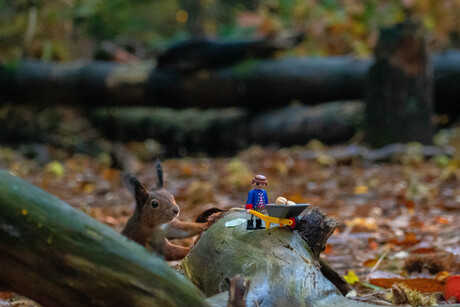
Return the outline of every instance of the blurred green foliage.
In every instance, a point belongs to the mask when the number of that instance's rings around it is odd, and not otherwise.
[[[305,42],[293,51],[296,55],[318,55],[351,54],[368,57],[375,43],[380,27],[396,23],[405,18],[405,11],[424,24],[428,32],[430,50],[439,50],[460,46],[460,1],[454,0],[252,0],[77,0],[0,0],[0,61],[17,58],[24,55],[42,59],[65,60],[91,56],[97,44],[106,39],[119,43],[135,43],[149,49],[163,48],[172,42],[192,36],[203,35],[210,37],[243,38],[272,35],[288,29],[295,29],[306,33]]]

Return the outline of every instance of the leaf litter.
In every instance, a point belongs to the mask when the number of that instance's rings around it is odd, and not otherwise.
[[[254,146],[231,158],[213,158],[193,157],[163,160],[166,187],[175,197],[181,209],[180,219],[192,222],[201,212],[214,207],[223,208],[244,207],[252,176],[261,173],[268,177],[267,192],[271,203],[280,195],[297,203],[309,203],[316,205],[338,221],[338,228],[331,237],[322,256],[352,285],[354,298],[360,300],[371,297],[389,302],[409,303],[409,290],[428,295],[427,301],[432,302],[435,293],[436,302],[445,304],[454,302],[443,297],[447,279],[460,273],[460,161],[457,147],[440,147],[435,150],[414,144],[371,151],[355,145],[328,147],[315,141],[305,146],[277,149]],[[39,161],[25,157],[21,151],[0,147],[0,166],[58,197],[103,223],[120,231],[134,208],[131,195],[121,184],[118,170],[111,167],[114,163],[109,153],[92,156],[62,152],[49,146],[49,161]],[[151,144],[147,142],[120,146],[123,166],[151,188],[156,185],[156,173],[153,160],[145,158],[145,151]]]

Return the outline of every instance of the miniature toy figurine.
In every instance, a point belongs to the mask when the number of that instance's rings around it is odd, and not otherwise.
[[[265,209],[265,205],[268,203],[268,199],[266,191],[262,188],[267,185],[267,178],[262,175],[256,175],[252,180],[252,184],[254,188],[250,191],[249,191],[247,200],[246,205],[246,212],[249,213],[249,210],[252,210],[260,212]],[[254,229],[254,215],[251,214],[251,218],[247,220],[247,230],[261,229],[265,228],[262,225],[262,221],[258,216],[256,219],[256,225]]]

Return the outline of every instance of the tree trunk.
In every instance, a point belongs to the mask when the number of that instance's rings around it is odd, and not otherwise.
[[[46,306],[207,306],[203,297],[193,285],[172,269],[161,259],[151,254],[147,250],[117,233],[112,229],[100,223],[45,192],[11,175],[4,171],[0,171],[0,284],[1,284]]]
[[[206,13],[205,9],[201,0],[192,1],[188,1],[180,0],[179,2],[181,7],[188,15],[186,22],[186,29],[190,35],[194,38],[200,38],[205,36],[205,17]]]
[[[434,68],[434,112],[441,114],[447,114],[454,120],[458,119],[456,117],[460,115],[460,86],[457,85],[460,83],[460,52],[456,51],[452,51],[439,54],[431,57],[431,61]]]
[[[431,117],[433,94],[433,72],[430,64],[424,36],[424,30],[417,24],[409,20],[392,27],[382,30],[375,51],[376,63],[369,69],[369,78],[367,86],[366,109],[366,120],[367,124],[366,131],[368,142],[374,146],[380,147],[392,143],[417,141],[426,144],[432,144],[432,134]]]
[[[250,286],[247,298],[247,306],[372,306],[346,299],[339,291],[321,272],[319,259],[315,256],[332,233],[335,228],[335,221],[326,218],[318,209],[313,209],[308,215],[303,217],[300,224],[302,228],[298,232],[276,227],[266,230],[247,231],[245,223],[233,228],[225,228],[225,223],[236,218],[247,218],[246,213],[231,213],[227,215],[211,227],[202,236],[195,246],[184,260],[183,265],[187,275],[208,296],[213,296],[207,300],[215,306],[223,306],[228,297],[228,285],[224,279],[239,274],[250,281]],[[308,240],[322,243],[313,245],[313,251],[302,237],[302,232]],[[322,228],[314,228],[313,232],[309,222],[313,224],[325,226]]]

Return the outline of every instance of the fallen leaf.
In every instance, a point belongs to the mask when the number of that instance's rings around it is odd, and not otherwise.
[[[444,284],[439,281],[435,279],[424,278],[406,279],[392,278],[388,279],[382,278],[380,279],[371,279],[369,282],[370,284],[385,288],[391,288],[395,284],[402,284],[414,290],[419,291],[423,293],[434,292],[443,292],[444,288]]]
[[[422,247],[411,251],[411,253],[420,253],[418,254],[427,253],[431,253],[436,251],[436,249],[431,247],[432,248],[426,248]]]
[[[416,238],[416,234],[411,232],[407,232],[405,235],[405,237],[403,240],[399,240],[395,239],[391,240],[390,242],[396,245],[405,246],[411,246],[416,244],[420,241]]]
[[[16,295],[15,294],[14,292],[8,292],[0,291],[0,299],[5,300],[7,300],[12,298]]]
[[[376,251],[378,249],[379,245],[376,239],[374,238],[369,238],[368,240],[369,248],[374,251]]]
[[[62,178],[64,174],[65,171],[64,168],[61,163],[57,161],[55,161],[48,163],[45,167],[45,172],[46,172],[50,175],[56,178]]]
[[[343,277],[348,284],[353,284],[360,281],[359,280],[359,279],[355,273],[354,270],[349,270],[347,275],[343,276]]]
[[[361,231],[359,232],[363,232],[366,230],[370,231],[377,230],[377,222],[375,218],[369,217],[365,218],[359,217],[357,217],[352,220],[345,221],[345,223],[348,227],[357,228]]]
[[[118,181],[120,177],[120,173],[118,170],[114,169],[107,168],[102,170],[102,175],[105,180],[110,181]]]
[[[450,277],[449,277],[446,282],[444,293],[444,296],[446,300],[450,299],[452,297],[456,297],[456,302],[459,303],[460,301],[460,275],[455,275]]]
[[[365,261],[364,261],[362,265],[368,267],[372,268],[373,267],[375,266],[378,260],[379,259],[374,258],[373,259],[369,259]]]
[[[368,187],[363,185],[359,185],[361,186],[356,186],[354,190],[354,193],[355,195],[366,194],[368,193]]]
[[[450,224],[451,221],[447,218],[439,216],[438,216],[436,217],[435,218],[435,222],[439,224],[445,225]]]
[[[445,282],[450,275],[450,273],[446,271],[441,271],[436,274],[435,279],[442,282]]]
[[[330,244],[326,244],[326,248],[324,249],[323,254],[331,254],[333,253],[333,249],[331,245]]]

